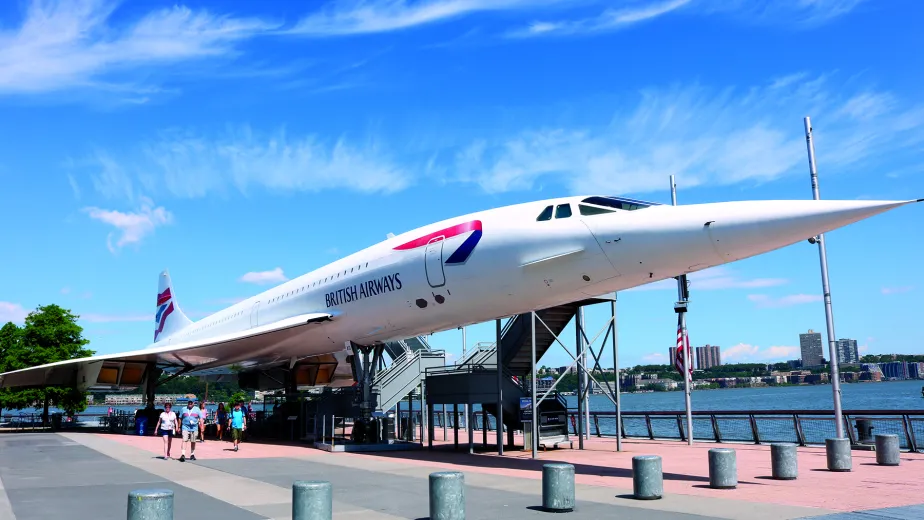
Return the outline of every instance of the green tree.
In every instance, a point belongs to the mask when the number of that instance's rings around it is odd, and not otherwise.
[[[27,316],[23,328],[9,322],[0,331],[0,372],[12,371],[50,363],[91,356],[94,352],[83,347],[90,342],[82,337],[83,330],[77,323],[78,316],[55,304],[39,307]],[[47,424],[49,407],[53,405],[69,412],[83,411],[86,407],[86,392],[80,391],[75,387],[44,387],[40,388],[0,389],[0,405],[4,408],[21,409],[43,403],[43,423]]]

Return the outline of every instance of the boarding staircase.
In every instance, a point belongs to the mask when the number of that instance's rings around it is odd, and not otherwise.
[[[385,344],[385,351],[393,361],[390,365],[382,370],[376,372],[373,382],[372,392],[376,401],[376,411],[384,412],[389,410],[415,390],[423,380],[428,368],[439,367],[445,365],[445,355],[443,351],[433,350],[423,337],[415,337]]]
[[[430,401],[434,403],[481,403],[484,410],[497,417],[497,359],[495,343],[479,345],[457,364],[428,370],[426,382]],[[503,407],[503,422],[508,431],[518,430],[523,427],[519,419],[520,398],[530,396],[527,378],[531,372],[532,358],[532,333],[531,312],[510,317],[502,330],[501,339],[502,354],[501,358]],[[542,321],[537,320],[535,326],[537,363],[550,348],[569,322],[574,318],[580,307],[610,300],[590,299],[539,310],[535,312]],[[539,413],[567,409],[564,399],[554,392],[539,407]]]

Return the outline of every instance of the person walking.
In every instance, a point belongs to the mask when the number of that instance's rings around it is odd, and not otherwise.
[[[195,453],[195,448],[200,427],[201,417],[201,411],[198,406],[198,401],[189,400],[186,407],[181,413],[180,417],[182,432],[182,444],[180,462],[185,462],[186,458],[185,456],[187,443],[190,443],[190,461],[196,460]]]
[[[172,407],[170,403],[166,403],[164,411],[159,416],[155,429],[163,438],[164,446],[164,460],[170,460],[170,452],[172,445],[172,438],[176,433],[177,419],[176,414],[172,411]]]
[[[246,415],[244,411],[241,407],[241,402],[234,403],[234,409],[231,411],[229,423],[231,430],[232,439],[234,444],[233,451],[237,452],[239,448],[239,444],[242,438],[244,430],[246,429]]]
[[[228,420],[227,413],[225,409],[224,403],[219,403],[216,413],[215,421],[216,425],[216,434],[219,441],[223,440],[223,434]]]

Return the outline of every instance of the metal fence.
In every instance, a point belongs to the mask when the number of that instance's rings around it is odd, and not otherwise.
[[[824,445],[825,439],[837,436],[833,412],[813,410],[763,410],[759,411],[693,411],[693,439],[698,441],[764,443],[787,442],[803,445]],[[853,446],[873,446],[876,434],[897,434],[902,450],[924,451],[924,410],[904,411],[869,410],[844,410],[845,430]],[[653,411],[645,412],[627,411],[622,413],[622,430],[624,438],[637,438],[686,441],[687,435],[684,412]],[[590,412],[590,434],[599,437],[611,437],[616,435],[616,412]],[[569,411],[570,432],[576,435],[577,411]]]

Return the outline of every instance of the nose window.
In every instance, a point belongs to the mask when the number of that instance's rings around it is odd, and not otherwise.
[[[570,205],[571,204],[563,204],[557,206],[556,211],[556,216],[555,214],[556,219],[568,218],[572,215],[572,211]]]
[[[553,210],[553,206],[550,205],[545,208],[536,219],[538,221],[546,221],[552,219]]]

